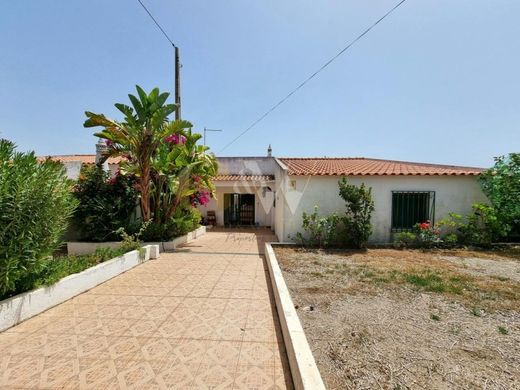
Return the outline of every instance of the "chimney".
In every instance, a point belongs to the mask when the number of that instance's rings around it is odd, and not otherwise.
[[[272,148],[270,143],[267,151],[267,155],[268,157],[272,157]]]
[[[103,157],[108,151],[108,148],[106,144],[103,139],[100,138],[96,144],[96,151],[95,162],[98,166]],[[105,162],[102,166],[104,170],[108,170],[108,163],[106,160]]]

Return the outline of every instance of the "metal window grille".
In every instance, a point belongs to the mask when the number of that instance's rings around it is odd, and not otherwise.
[[[434,223],[435,213],[435,191],[392,191],[392,231],[397,232],[411,230],[415,224],[424,222],[428,220]]]

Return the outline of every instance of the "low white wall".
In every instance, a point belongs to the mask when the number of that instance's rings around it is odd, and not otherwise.
[[[99,248],[107,248],[116,249],[120,247],[121,242],[104,242],[100,243],[92,242],[67,242],[67,253],[70,255],[85,255],[94,253]],[[206,233],[206,226],[202,226],[185,235],[166,242],[148,242],[143,245],[158,245],[160,252],[162,252],[176,249],[178,246],[188,242]]]
[[[391,241],[392,191],[435,191],[435,221],[447,218],[450,211],[465,215],[471,213],[471,205],[478,202],[486,202],[486,198],[481,190],[476,176],[353,176],[348,178],[350,183],[358,185],[362,183],[372,188],[375,210],[372,215],[373,233],[369,241],[373,243],[385,243]],[[319,205],[320,209],[319,213],[323,215],[334,213],[341,215],[345,212],[344,200],[339,196],[338,181],[342,178],[337,176],[289,176],[283,194],[284,209],[283,214],[283,237],[277,237],[282,241],[293,238],[301,228],[303,212],[313,212],[314,206]]]
[[[265,243],[265,255],[271,282],[278,315],[280,322],[283,338],[287,353],[293,383],[295,390],[325,390],[324,384],[314,358],[292,300],[287,286],[284,279],[271,243]]]
[[[159,257],[159,247],[152,245],[144,246],[145,252],[144,257],[141,259],[137,250],[129,252],[124,255],[102,263],[76,274],[69,275],[52,285],[17,295],[0,302],[0,331],[7,329],[19,323],[55,306],[100,284],[132,268],[147,260]]]

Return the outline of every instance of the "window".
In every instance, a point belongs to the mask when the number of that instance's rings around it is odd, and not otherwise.
[[[427,221],[428,220],[434,223],[435,201],[435,192],[431,191],[392,191],[392,231],[399,231],[410,230],[415,224]]]

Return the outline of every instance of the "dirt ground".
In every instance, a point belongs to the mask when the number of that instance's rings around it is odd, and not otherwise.
[[[298,249],[294,247],[276,247],[275,251],[322,376],[328,389],[520,389],[520,251],[486,252],[459,250],[439,250],[426,252],[414,250],[370,249],[365,252],[341,252]]]

